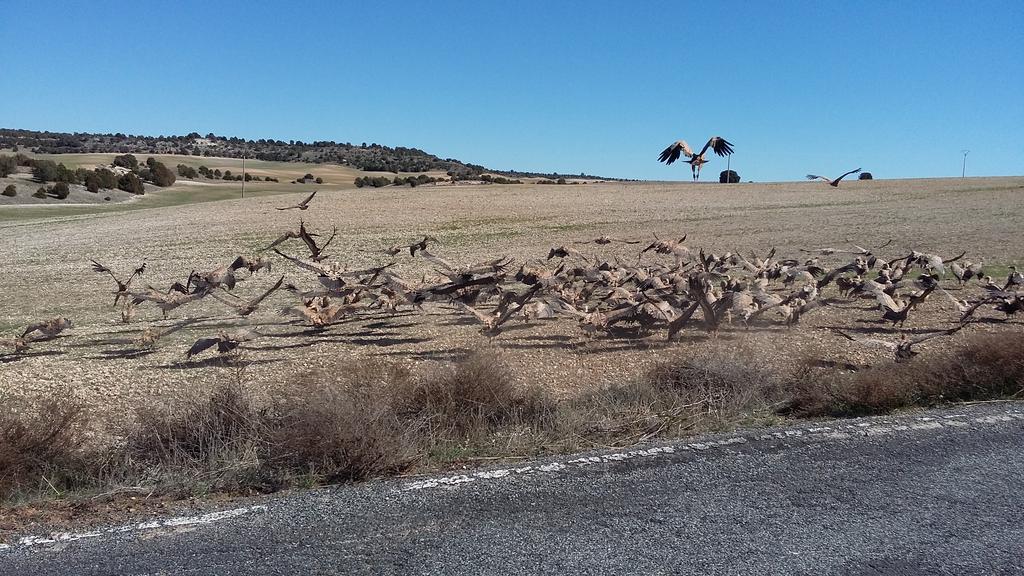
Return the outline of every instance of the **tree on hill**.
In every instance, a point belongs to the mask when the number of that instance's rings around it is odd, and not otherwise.
[[[115,166],[123,167],[133,171],[137,169],[139,165],[137,158],[131,154],[125,154],[114,157],[112,164]]]
[[[142,180],[140,180],[138,176],[133,173],[126,173],[118,179],[117,187],[121,190],[134,194],[140,195],[144,194],[144,186]]]
[[[160,162],[154,160],[150,165],[150,181],[160,187],[166,187],[170,186],[175,182],[176,178],[175,174],[167,166]]]
[[[58,173],[57,164],[50,160],[35,160],[33,164],[32,174],[34,179],[39,182],[43,183],[56,180]]]
[[[17,190],[15,184],[10,184],[5,188],[3,192],[3,196],[11,197],[15,197],[17,194]]]
[[[16,171],[18,166],[16,157],[7,155],[0,155],[0,179],[8,176]]]
[[[869,172],[861,172],[858,178],[860,180],[871,180],[873,179],[873,175]]]

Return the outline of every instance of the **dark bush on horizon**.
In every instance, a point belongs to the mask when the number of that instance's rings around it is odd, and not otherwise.
[[[873,178],[872,174],[869,172],[862,172],[858,177],[859,180],[872,180]]]
[[[727,170],[720,172],[719,183],[738,183],[741,181],[740,177],[736,171],[730,170]]]

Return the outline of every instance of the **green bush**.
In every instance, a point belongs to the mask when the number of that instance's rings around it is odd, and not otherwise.
[[[132,173],[127,173],[120,177],[117,184],[117,188],[132,194],[140,195],[144,194],[144,186],[142,181],[139,177]]]
[[[739,183],[741,180],[740,176],[735,171],[731,170],[720,171],[719,183]]]
[[[33,197],[42,199],[48,197],[47,187],[41,186],[37,191],[33,193]]]
[[[50,181],[56,181],[58,174],[58,168],[56,163],[50,160],[34,160],[33,165],[32,174],[34,179],[40,183],[44,183]]]
[[[15,197],[17,194],[16,185],[12,184],[6,187],[3,192],[2,191],[3,196],[11,197]]]
[[[0,178],[6,177],[15,172],[18,166],[16,156],[0,155]]]
[[[159,187],[166,187],[170,186],[175,182],[176,178],[175,174],[164,164],[154,160],[150,165],[150,173],[149,180]]]
[[[49,189],[49,193],[53,195],[56,199],[66,199],[70,193],[70,189],[69,185],[65,182],[57,182]]]
[[[125,154],[114,157],[112,164],[115,166],[123,167],[133,171],[137,169],[139,165],[137,158],[131,154]]]

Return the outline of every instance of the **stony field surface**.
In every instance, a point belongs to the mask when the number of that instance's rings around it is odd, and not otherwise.
[[[0,336],[16,336],[27,323],[55,316],[71,317],[76,326],[54,341],[38,343],[24,356],[0,356],[0,396],[71,388],[118,420],[138,407],[209,389],[218,379],[233,378],[235,369],[205,355],[186,362],[185,351],[197,338],[248,324],[266,335],[247,344],[242,354],[247,379],[270,395],[278,385],[314,368],[343,370],[353,362],[379,360],[419,364],[453,360],[479,349],[491,349],[523,381],[541,381],[562,396],[589,387],[634,377],[661,359],[689,355],[710,347],[726,347],[761,357],[780,367],[803,358],[861,365],[888,361],[887,352],[851,344],[826,328],[836,326],[895,339],[872,300],[842,300],[806,316],[798,327],[787,329],[766,313],[766,322],[751,327],[727,326],[714,339],[692,324],[677,342],[667,342],[664,330],[645,338],[617,337],[587,339],[572,318],[516,324],[489,343],[474,319],[443,303],[427,303],[424,312],[361,313],[318,334],[279,310],[298,301],[284,290],[274,294],[251,318],[239,320],[228,307],[210,298],[173,312],[166,322],[151,304],[140,306],[135,322],[124,325],[112,303],[110,278],[90,270],[90,257],[124,273],[146,260],[148,272],[133,287],[184,282],[190,270],[210,270],[242,254],[251,255],[303,218],[309,227],[324,232],[339,228],[329,258],[356,268],[387,263],[383,248],[431,234],[443,243],[432,251],[453,262],[466,264],[506,254],[520,262],[545,257],[551,247],[606,235],[643,240],[688,235],[686,245],[720,254],[728,250],[764,254],[774,245],[780,257],[808,258],[800,249],[847,247],[846,238],[862,246],[894,241],[877,255],[893,259],[914,249],[952,257],[966,250],[969,261],[983,259],[1001,284],[1009,264],[1024,264],[1024,177],[843,182],[838,190],[819,182],[764,184],[616,183],[552,186],[522,185],[324,190],[305,212],[273,209],[303,199],[309,188],[291,194],[83,215],[0,219],[0,257],[4,298],[0,311]],[[275,260],[272,272],[240,273],[239,296],[255,295],[285,273],[287,282],[311,288],[317,284],[312,276],[268,252]],[[906,331],[918,332],[951,327],[959,315],[948,299],[936,293],[906,322]],[[980,321],[950,338],[932,340],[920,346],[923,353],[938,354],[972,331],[1021,330],[1023,318],[994,322],[1003,315],[987,310]],[[137,351],[133,342],[145,325],[168,326],[185,317],[200,320],[161,342],[154,351]],[[412,281],[434,273],[426,261],[404,253],[396,257],[398,274]],[[576,246],[586,253],[636,262],[638,246]],[[984,292],[976,283],[961,289],[949,274],[942,284],[960,299]],[[849,254],[821,258],[829,266],[849,261]],[[287,253],[303,255],[300,242],[282,246]],[[823,295],[837,297],[834,285]]]

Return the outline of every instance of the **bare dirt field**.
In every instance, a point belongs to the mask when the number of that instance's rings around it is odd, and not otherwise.
[[[303,187],[292,194],[97,213],[13,216],[0,207],[0,259],[3,263],[4,302],[0,311],[0,336],[16,336],[28,323],[59,315],[72,319],[75,326],[53,341],[36,343],[27,354],[0,356],[0,395],[52,391],[68,385],[117,420],[137,408],[209,388],[216,380],[230,377],[232,369],[202,356],[187,362],[184,353],[195,339],[239,326],[252,326],[265,336],[245,344],[246,376],[269,392],[303,370],[375,359],[411,363],[449,361],[489,347],[525,382],[544,382],[561,396],[591,386],[633,378],[662,358],[685,356],[710,346],[740,349],[782,365],[809,354],[837,363],[870,364],[890,361],[887,353],[852,344],[826,329],[837,325],[884,338],[896,338],[871,299],[840,300],[808,315],[791,330],[771,318],[751,327],[727,326],[713,339],[696,326],[686,328],[677,342],[667,342],[664,330],[645,338],[586,337],[572,318],[519,323],[489,342],[473,318],[444,303],[427,303],[423,312],[362,312],[319,333],[278,311],[299,301],[284,290],[276,293],[249,319],[240,319],[226,306],[209,298],[174,311],[166,322],[156,307],[140,306],[135,322],[125,325],[113,303],[111,279],[90,270],[90,258],[126,273],[145,259],[147,271],[139,284],[164,288],[195,270],[212,270],[241,254],[252,255],[301,219],[322,233],[339,228],[328,258],[358,268],[392,261],[381,249],[430,234],[442,242],[433,252],[464,265],[504,254],[523,262],[546,257],[551,247],[606,235],[643,240],[687,236],[686,245],[717,253],[754,250],[762,256],[774,245],[780,257],[807,258],[800,248],[847,247],[846,239],[865,246],[893,242],[877,254],[885,259],[905,256],[911,249],[984,262],[999,283],[1006,278],[1006,266],[1024,262],[1024,177],[844,182],[837,190],[819,182],[763,184],[617,183],[553,186],[528,185],[322,190],[306,212],[274,210],[302,199],[310,189]],[[235,293],[250,297],[268,287],[281,275],[303,288],[317,285],[314,276],[267,252],[274,261],[272,272],[243,273]],[[949,300],[936,293],[909,317],[905,330],[917,332],[951,327],[959,315]],[[187,317],[201,320],[161,341],[153,352],[134,350],[133,341],[145,326],[165,326]],[[938,354],[971,332],[1022,329],[1018,319],[978,322],[951,337],[922,344],[922,353]],[[395,257],[397,272],[411,281],[433,272],[429,263],[406,252]],[[578,246],[586,254],[637,262],[638,245]],[[984,292],[977,283],[961,289],[948,273],[942,284],[960,299]],[[821,257],[828,267],[849,261],[849,254]],[[298,240],[282,249],[302,256]],[[982,319],[1002,319],[1002,314],[985,310]],[[647,253],[644,261],[669,259]],[[837,297],[832,285],[825,295]]]

